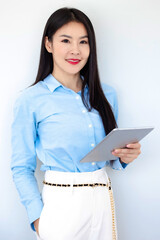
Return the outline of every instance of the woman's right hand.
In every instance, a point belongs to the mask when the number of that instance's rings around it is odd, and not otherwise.
[[[34,226],[36,231],[39,237],[39,230],[38,232],[39,223],[39,219],[41,218],[38,218],[38,219],[34,221]]]

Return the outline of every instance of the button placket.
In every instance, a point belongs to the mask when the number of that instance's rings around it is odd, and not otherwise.
[[[85,109],[82,101],[78,101],[78,104],[83,106],[82,110],[81,111],[84,115],[85,113],[86,123],[88,123],[88,132],[90,145],[91,151],[95,146],[95,141],[94,130],[93,125],[91,121],[91,119],[86,109]],[[75,99],[78,100],[80,100],[80,97],[77,93]],[[91,162],[92,166],[96,165],[95,164],[95,162]]]

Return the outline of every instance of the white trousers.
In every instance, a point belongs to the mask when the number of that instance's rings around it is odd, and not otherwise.
[[[49,183],[66,184],[71,184],[71,187],[59,187],[46,185],[44,184],[42,192],[42,197],[44,205],[40,218],[39,225],[39,232],[40,238],[37,234],[37,240],[114,240],[118,239],[113,235],[113,224],[115,224],[115,235],[117,230],[115,220],[113,220],[113,206],[111,210],[111,201],[109,192],[108,188],[103,186],[91,187],[73,187],[72,188],[73,184],[90,183],[108,183],[108,176],[106,171],[106,167],[101,169],[93,172],[81,172],[83,173],[76,172],[72,172],[46,171],[44,180]]]

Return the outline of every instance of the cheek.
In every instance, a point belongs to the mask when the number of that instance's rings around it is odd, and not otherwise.
[[[90,52],[90,47],[88,47],[86,51],[86,57],[89,58]]]
[[[91,48],[87,47],[84,52],[85,59],[86,58],[88,58],[90,54],[90,49]]]
[[[64,56],[66,54],[67,50],[67,46],[63,45],[57,44],[55,48],[53,48],[53,54],[55,54],[55,56]]]

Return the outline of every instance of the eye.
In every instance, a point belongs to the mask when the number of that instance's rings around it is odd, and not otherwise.
[[[85,44],[88,44],[88,42],[84,40],[79,43]]]
[[[62,42],[67,43],[70,41],[68,39],[64,39],[63,41],[62,39]]]

